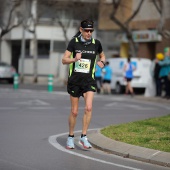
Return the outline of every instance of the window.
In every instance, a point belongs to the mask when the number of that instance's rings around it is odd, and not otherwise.
[[[114,2],[111,0],[105,0],[104,2],[107,4],[112,4]]]
[[[49,58],[50,45],[50,41],[46,40],[39,40],[37,45],[38,49],[38,58]]]
[[[54,47],[53,51],[58,52],[64,52],[66,49],[66,45],[64,41],[54,41]]]

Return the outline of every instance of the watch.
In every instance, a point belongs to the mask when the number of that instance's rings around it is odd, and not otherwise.
[[[105,67],[105,62],[103,61],[99,61],[102,62]]]

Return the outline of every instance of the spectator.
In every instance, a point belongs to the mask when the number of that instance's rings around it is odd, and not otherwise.
[[[164,98],[170,99],[170,81],[168,77],[169,77],[170,71],[170,48],[168,47],[167,46],[164,50],[165,57],[163,61],[160,61],[156,60],[161,67],[159,75],[159,77],[163,78],[165,85],[165,94]]]
[[[111,87],[110,83],[111,85],[112,73],[112,69],[109,65],[109,62],[107,61],[104,68],[102,70],[104,74],[103,79],[103,88],[104,92],[108,93],[106,94],[111,94]]]
[[[101,93],[102,91],[102,68],[97,65],[96,64],[95,76],[97,87],[97,93]]]
[[[156,62],[154,67],[153,74],[154,79],[156,87],[156,96],[161,96],[162,94],[162,88],[161,77],[159,77],[159,75],[161,67],[158,63],[159,62]],[[160,61],[164,59],[164,55],[161,53],[157,53],[156,56],[156,60],[154,61]]]

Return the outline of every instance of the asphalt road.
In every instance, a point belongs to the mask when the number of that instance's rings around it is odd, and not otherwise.
[[[79,170],[126,170],[126,169],[133,170],[165,170],[169,168],[124,158],[94,149],[88,150],[84,150],[78,143],[79,136],[81,131],[81,125],[84,106],[83,98],[80,99],[80,105],[79,114],[75,130],[76,142],[76,150],[69,150],[65,149],[65,145],[68,131],[68,116],[70,108],[70,103],[68,94],[65,92],[65,88],[57,88],[51,93],[46,90],[46,87],[31,85],[22,86],[18,90],[14,90],[12,86],[4,85],[0,85],[0,170],[72,170],[70,169]],[[102,128],[111,124],[117,124],[154,117],[166,115],[170,112],[170,108],[169,104],[154,103],[135,99],[128,96],[114,95],[109,96],[96,94],[94,99],[93,114],[92,120],[89,129],[89,133],[94,129]]]

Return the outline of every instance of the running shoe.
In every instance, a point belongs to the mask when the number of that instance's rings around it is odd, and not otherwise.
[[[80,144],[82,144],[85,149],[89,149],[93,147],[92,146],[88,141],[87,136],[82,136],[84,137],[80,137]]]
[[[74,137],[68,137],[67,140],[66,146],[67,144],[66,148],[69,149],[74,149],[75,148],[74,143]]]

